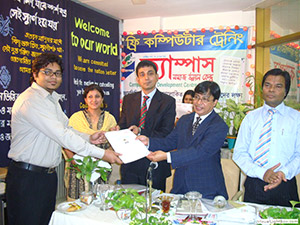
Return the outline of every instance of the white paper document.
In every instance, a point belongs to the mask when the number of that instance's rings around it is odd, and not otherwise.
[[[122,154],[120,157],[124,164],[132,162],[142,158],[146,156],[150,153],[145,145],[140,141],[136,139],[136,135],[131,131],[129,129],[125,129],[123,130],[106,132],[105,135],[107,139],[108,140],[115,151],[116,152]]]
[[[193,110],[193,106],[192,104],[184,103],[176,103],[176,118],[180,118],[183,115],[191,113]]]

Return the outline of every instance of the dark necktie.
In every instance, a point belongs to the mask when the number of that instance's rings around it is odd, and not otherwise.
[[[145,125],[145,121],[147,112],[147,106],[146,102],[149,98],[149,96],[143,96],[143,101],[141,109],[140,118],[139,127],[142,129],[144,129]]]
[[[193,123],[192,128],[192,135],[194,135],[199,125],[200,120],[201,122],[201,117],[197,117],[196,121]]]

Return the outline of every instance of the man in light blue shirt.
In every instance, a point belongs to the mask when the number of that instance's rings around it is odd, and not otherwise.
[[[245,192],[244,201],[257,203],[274,205],[291,206],[289,202],[291,200],[299,201],[295,176],[299,173],[300,155],[300,113],[292,108],[286,106],[283,102],[289,92],[290,86],[290,77],[289,73],[280,69],[272,69],[265,74],[262,82],[263,92],[263,97],[265,104],[261,107],[249,113],[242,122],[234,150],[233,159],[241,169],[247,176],[245,183]],[[268,127],[267,132],[268,134],[262,135],[262,131],[263,127]],[[264,152],[259,152],[258,146],[266,147]],[[272,110],[272,115],[270,118],[269,111]],[[262,140],[268,135],[269,139]],[[269,122],[265,122],[269,119]]]

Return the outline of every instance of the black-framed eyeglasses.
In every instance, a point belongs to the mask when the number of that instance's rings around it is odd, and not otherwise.
[[[193,101],[198,101],[196,102],[200,101],[204,104],[209,104],[207,103],[214,101],[209,99],[211,95],[209,96],[205,96],[201,97],[200,95],[196,95],[193,97]]]
[[[53,71],[49,69],[44,69],[46,70],[39,70],[48,77],[50,77],[54,74],[56,77],[61,78],[62,76],[62,72],[60,71],[53,72]]]

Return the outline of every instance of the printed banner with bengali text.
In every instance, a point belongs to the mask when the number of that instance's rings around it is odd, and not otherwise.
[[[118,118],[119,114],[119,66],[120,62],[118,49],[119,37],[119,21],[95,12],[69,0],[62,1],[58,0],[36,0],[32,1],[18,0],[12,1],[0,0],[0,48],[0,143],[0,166],[8,166],[9,160],[7,157],[7,153],[10,147],[11,131],[11,114],[12,106],[19,94],[29,87],[29,79],[31,72],[31,65],[33,58],[44,52],[51,52],[57,54],[62,57],[64,65],[63,81],[61,86],[57,91],[61,96],[61,104],[63,109],[68,116],[77,111],[85,107],[83,103],[82,92],[83,88],[92,83],[96,83],[103,88],[106,95],[105,99],[108,104],[108,110]]]
[[[241,29],[236,30],[224,31],[217,30],[213,32],[206,31],[205,33],[200,32],[187,34],[183,32],[178,34],[171,35],[167,34],[131,35],[123,37],[123,43],[124,47],[123,51],[126,55],[123,60],[122,77],[123,75],[123,95],[141,90],[136,81],[136,75],[134,70],[139,61],[147,59],[154,62],[158,68],[159,80],[157,84],[158,89],[176,98],[177,102],[181,102],[184,92],[189,89],[194,89],[197,84],[203,81],[208,80],[217,82],[221,86],[222,93],[220,101],[225,101],[226,98],[233,98],[244,102],[249,101],[249,90],[245,88],[247,57],[248,31]]]

